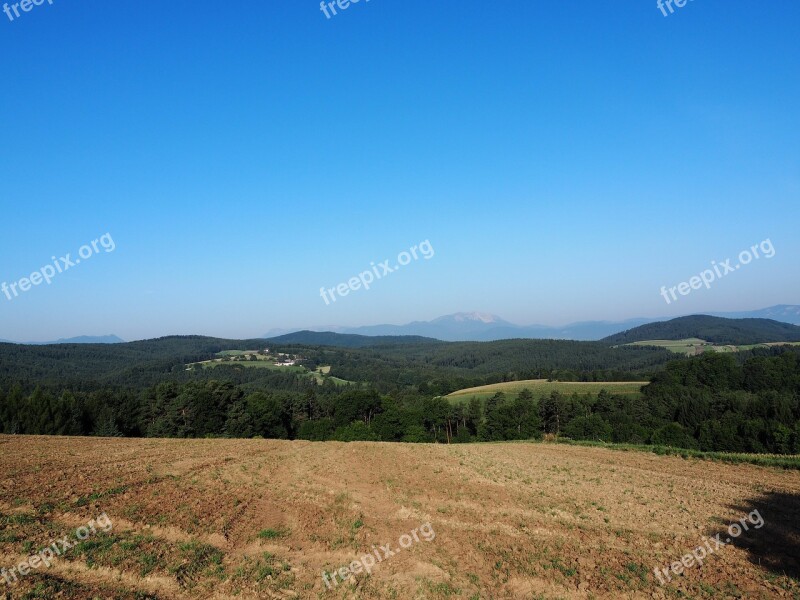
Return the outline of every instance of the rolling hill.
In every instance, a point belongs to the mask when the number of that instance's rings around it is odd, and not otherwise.
[[[800,341],[800,326],[780,322],[768,319],[731,319],[706,315],[693,315],[693,316],[681,317],[667,321],[647,324],[605,338],[601,341],[613,344],[625,344],[650,340],[681,340],[689,338],[697,338],[718,344],[732,344],[737,345],[756,344],[764,342],[793,342]]]
[[[274,344],[281,345],[330,346],[346,348],[363,348],[390,345],[441,343],[441,340],[419,336],[370,336],[329,332],[300,331],[265,339],[264,341]]]
[[[674,357],[665,349],[637,347],[612,348],[606,343],[548,340],[510,340],[494,342],[444,342],[423,338],[374,338],[330,333],[321,335],[308,332],[299,336],[290,335],[271,339],[233,340],[194,336],[176,336],[117,344],[86,344],[36,345],[0,344],[0,388],[4,381],[24,381],[27,386],[73,383],[83,386],[110,385],[142,387],[166,380],[185,380],[196,376],[187,372],[185,365],[207,360],[222,351],[261,348],[268,345],[279,350],[296,352],[321,364],[332,366],[331,375],[347,381],[367,382],[388,389],[398,385],[418,385],[435,380],[461,379],[458,386],[449,390],[492,382],[478,380],[514,373],[526,379],[550,376],[552,370],[569,370],[578,373],[597,370],[635,373],[657,369]],[[249,369],[248,378],[268,377],[269,373],[252,373],[266,369]],[[226,373],[226,377],[239,377],[233,373]]]
[[[719,312],[709,313],[715,316],[730,318],[760,318],[773,320],[796,325],[800,325],[800,306],[796,305],[778,305],[758,310],[739,312]]]

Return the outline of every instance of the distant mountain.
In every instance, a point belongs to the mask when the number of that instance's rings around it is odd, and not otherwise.
[[[329,332],[367,336],[420,336],[445,341],[495,341],[507,339],[557,339],[581,341],[594,341],[650,323],[662,322],[664,318],[633,318],[622,321],[584,321],[561,326],[529,325],[525,326],[513,324],[493,314],[474,312],[462,312],[437,318],[431,321],[417,321],[403,325],[387,324],[357,327],[323,328]],[[759,310],[734,313],[714,313],[710,315],[731,318],[765,318],[800,325],[800,305],[779,305]],[[298,330],[275,329],[262,337],[271,338]]]
[[[432,321],[417,321],[404,325],[379,325],[350,328],[343,328],[341,333],[370,336],[421,336],[448,341],[485,340],[488,332],[497,329],[515,328],[516,326],[503,320],[497,316],[483,313],[456,313],[456,314],[440,317]]]
[[[301,331],[312,330],[316,331],[319,330],[326,330],[330,328],[323,328],[311,327],[309,328],[275,328],[271,329],[261,336],[262,338],[267,339]]]
[[[440,340],[418,336],[369,336],[328,332],[302,331],[265,339],[265,341],[277,345],[294,345],[329,346],[349,348],[361,348],[391,345],[412,344],[439,343]]]
[[[742,319],[731,319],[706,315],[694,315],[661,322],[647,324],[604,338],[602,341],[614,344],[624,344],[641,341],[654,340],[677,340],[689,338],[698,338],[718,344],[734,344],[738,345],[755,344],[763,342],[791,342],[800,341],[800,326],[767,319],[746,318]]]
[[[61,339],[55,342],[48,342],[48,344],[111,344],[124,343],[125,341],[116,335],[110,334],[112,335],[98,336],[80,336],[71,338]]]
[[[775,306],[759,310],[740,312],[718,312],[708,313],[714,316],[733,318],[761,318],[773,320],[796,325],[800,325],[800,306],[796,305],[777,305]]]
[[[647,319],[632,319],[624,322],[592,321],[577,323],[560,327],[538,325],[522,326],[513,324],[494,315],[483,313],[457,313],[437,318],[431,321],[418,321],[403,325],[380,325],[341,329],[343,333],[372,336],[406,336],[410,335],[421,336],[447,341],[493,341],[519,338],[542,339],[597,340],[608,335],[651,321]]]
[[[44,345],[67,344],[112,344],[125,343],[125,341],[117,336],[112,334],[113,335],[97,336],[81,336],[70,338],[63,338],[56,341],[46,342],[12,342],[14,341],[0,339],[0,343],[16,343],[28,345]]]

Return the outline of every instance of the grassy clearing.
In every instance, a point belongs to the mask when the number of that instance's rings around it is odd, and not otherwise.
[[[240,367],[245,368],[258,368],[291,372],[296,372],[301,373],[306,372],[306,368],[299,366],[280,366],[265,360],[260,360],[256,361],[228,362],[211,362],[203,364],[203,368],[233,367],[234,368]]]
[[[679,340],[648,340],[636,342],[626,345],[637,346],[652,346],[664,348],[676,353],[688,353],[690,350],[693,355],[695,348],[713,345],[708,342],[699,338],[687,338]]]
[[[335,385],[340,386],[348,385],[354,383],[349,381],[335,377],[329,375],[331,368],[330,366],[320,366],[315,371],[307,373],[312,377],[316,379],[317,383],[321,384],[327,380],[332,381]]]
[[[265,369],[292,373],[309,376],[321,385],[328,379],[338,386],[351,385],[353,382],[330,376],[331,366],[320,366],[313,372],[303,366],[297,365],[279,365],[277,356],[259,354],[255,351],[235,350],[226,350],[216,354],[217,358],[200,362],[187,364],[185,369],[190,370],[198,368],[203,369],[229,368],[256,369]],[[248,360],[235,360],[244,357]]]
[[[783,345],[800,345],[800,342],[766,342],[757,344],[741,345],[722,345],[716,344],[697,338],[689,338],[680,340],[649,340],[636,342],[626,345],[637,346],[652,346],[665,348],[672,352],[689,356],[697,355],[709,351],[728,353],[754,349],[759,347],[764,348]]]
[[[577,394],[597,394],[603,389],[613,394],[630,395],[640,395],[640,388],[649,382],[560,382],[541,379],[539,380],[528,380],[500,383],[460,390],[446,396],[453,401],[464,401],[474,397],[484,399],[492,396],[498,392],[502,392],[511,397],[515,397],[524,389],[530,390],[536,397],[549,395],[553,390],[566,395]]]

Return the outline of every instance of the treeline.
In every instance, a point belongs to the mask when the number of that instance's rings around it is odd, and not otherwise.
[[[660,418],[670,421],[669,440],[674,446],[711,451],[731,451],[786,454],[800,452],[800,348],[782,347],[767,352],[763,351],[741,364],[730,354],[707,353],[698,358],[671,363],[642,390],[652,412]]]
[[[407,387],[384,394],[375,389],[345,388],[315,384],[308,378],[296,378],[293,389],[254,391],[230,381],[163,382],[138,393],[124,390],[56,391],[39,388],[26,395],[20,385],[0,390],[0,426],[5,433],[119,436],[190,437],[231,437],[353,441],[358,440],[450,443],[528,439],[549,435],[585,440],[652,444],[710,451],[800,454],[800,349],[779,348],[747,360],[741,364],[732,355],[708,353],[700,357],[675,361],[654,377],[641,396],[615,395],[602,391],[596,396],[562,395],[556,392],[536,399],[527,389],[514,398],[500,393],[485,400],[474,398],[457,404]]]

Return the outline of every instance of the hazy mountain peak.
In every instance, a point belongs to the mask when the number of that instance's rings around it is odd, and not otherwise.
[[[49,342],[56,344],[110,344],[125,343],[119,336],[112,334],[107,335],[95,336],[81,336],[70,338],[62,338],[54,342]]]
[[[633,318],[622,321],[585,321],[559,326],[528,325],[522,326],[510,323],[491,313],[471,312],[459,312],[429,321],[417,321],[403,325],[379,325],[343,328],[336,328],[337,332],[370,336],[421,336],[448,341],[486,341],[517,338],[589,340],[599,340],[608,336],[645,324],[666,320],[657,318]],[[778,321],[800,325],[800,305],[780,305],[760,310],[720,314],[716,315],[732,318],[766,318]]]
[[[492,324],[499,323],[504,324],[507,322],[495,315],[489,313],[473,312],[460,312],[454,314],[443,316],[433,320],[432,323],[440,323],[448,321],[461,322],[480,322],[486,324]]]

